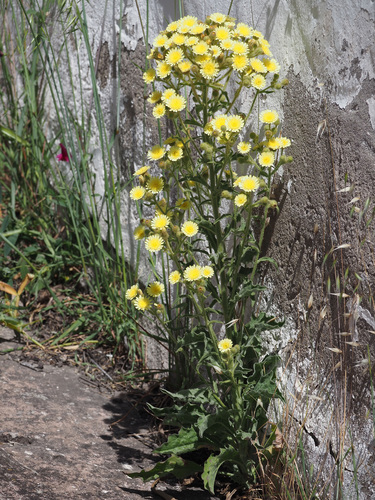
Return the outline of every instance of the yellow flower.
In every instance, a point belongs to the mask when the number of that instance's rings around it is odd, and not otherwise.
[[[199,42],[193,46],[193,53],[197,55],[202,55],[207,54],[209,47],[206,42],[202,41]]]
[[[281,139],[277,138],[271,137],[273,138],[270,138],[267,144],[267,146],[271,149],[276,150],[280,148],[281,147],[280,140]]]
[[[191,28],[195,26],[197,22],[197,18],[194,16],[185,16],[179,20],[179,26],[178,31],[180,32],[184,32],[184,33],[188,32]]]
[[[155,91],[151,93],[147,100],[149,102],[152,104],[154,104],[158,102],[161,98],[162,94],[160,91]]]
[[[183,149],[175,145],[171,147],[168,153],[168,158],[172,161],[176,161],[182,158],[183,154]]]
[[[181,275],[179,271],[174,271],[170,273],[169,277],[169,281],[171,284],[175,284],[179,282],[181,278]]]
[[[267,69],[261,60],[256,58],[251,58],[250,61],[250,66],[258,73],[266,73],[267,71]]]
[[[256,74],[252,77],[251,82],[252,86],[258,90],[263,90],[266,86],[266,80],[264,76],[260,74]]]
[[[140,168],[133,174],[136,176],[142,175],[147,172],[150,168],[149,166],[144,166]]]
[[[272,55],[270,49],[269,50],[270,45],[268,41],[264,39],[261,39],[260,42],[260,44],[264,54],[268,56],[270,56]]]
[[[208,61],[202,64],[200,72],[204,78],[209,80],[215,78],[219,72],[219,67],[217,63],[211,60],[208,60]]]
[[[226,114],[222,114],[215,117],[215,118],[211,123],[213,128],[216,130],[221,132],[222,131],[222,127],[226,127],[227,125],[227,118],[228,118]]]
[[[156,252],[160,251],[163,247],[164,245],[164,241],[161,237],[160,235],[156,234],[154,235],[148,236],[145,241],[145,247],[148,251],[152,252]]]
[[[173,35],[172,40],[176,45],[182,45],[185,41],[185,36],[183,34],[175,33],[177,34]]]
[[[212,56],[216,58],[220,56],[222,53],[222,51],[220,47],[216,45],[212,45],[214,46],[211,46],[211,52]]]
[[[243,23],[238,23],[236,28],[236,32],[240,35],[246,38],[251,36],[253,31],[247,24]]]
[[[273,165],[275,160],[275,156],[273,152],[264,152],[259,155],[258,161],[260,165],[265,167],[269,167]]]
[[[241,189],[246,192],[251,192],[256,190],[259,186],[259,180],[257,177],[253,176],[242,176],[237,179],[236,184],[239,180],[238,184]]]
[[[158,177],[151,177],[148,182],[147,185],[147,189],[153,193],[154,194],[158,193],[159,192],[163,189],[164,185],[164,182],[162,178]]]
[[[175,90],[172,88],[168,88],[163,92],[162,97],[161,97],[164,102],[171,97],[176,94]]]
[[[166,62],[171,66],[179,63],[184,58],[184,54],[181,48],[176,48],[169,50],[169,51],[166,56]]]
[[[168,38],[166,35],[160,34],[154,39],[153,44],[153,46],[156,47],[163,47],[168,40]]]
[[[227,18],[227,16],[223,14],[219,13],[213,13],[213,14],[209,16],[209,19],[215,23],[221,24],[225,22]]]
[[[133,303],[136,309],[143,311],[149,309],[151,306],[151,301],[147,296],[143,296],[141,295],[136,298]]]
[[[198,35],[202,33],[206,30],[208,26],[204,23],[199,23],[201,24],[197,24],[191,28],[190,33],[194,35]]]
[[[278,114],[276,111],[270,110],[265,110],[260,113],[260,117],[259,118],[262,123],[271,124],[276,122],[279,118]]]
[[[181,198],[182,199],[178,199],[176,203],[176,208],[183,210],[188,210],[191,206],[191,204],[189,200]]]
[[[240,142],[237,146],[237,150],[242,154],[246,154],[250,151],[251,147],[250,143],[246,142]]]
[[[291,146],[291,142],[289,138],[284,137],[280,137],[279,139],[280,145],[281,148],[285,148]]]
[[[147,293],[151,296],[153,297],[157,297],[163,293],[165,289],[164,285],[158,281],[156,281],[148,285],[147,289]]]
[[[228,28],[221,26],[223,27],[219,27],[215,30],[216,36],[217,39],[222,41],[230,37],[230,32]]]
[[[243,55],[247,55],[246,54],[248,50],[248,46],[246,43],[239,41],[234,41],[233,44],[232,49],[235,54]]]
[[[210,278],[214,275],[214,271],[212,267],[210,266],[205,266],[201,268],[201,272],[203,277],[206,278]]]
[[[136,200],[134,201],[141,199],[145,195],[146,191],[144,187],[140,186],[137,186],[132,188],[129,194],[131,199]]]
[[[146,235],[144,226],[140,225],[134,231],[134,236],[135,240],[140,240],[144,238],[145,236]]]
[[[171,66],[165,62],[163,61],[164,62],[159,62],[157,65],[156,72],[158,77],[162,79],[166,78],[171,72]]]
[[[199,228],[197,224],[195,222],[191,221],[187,221],[182,225],[181,230],[184,235],[188,237],[192,237],[197,234]]]
[[[174,112],[178,112],[183,110],[186,106],[186,101],[184,97],[176,94],[176,95],[171,96],[170,98],[166,100],[166,103],[170,110]]]
[[[237,207],[240,207],[244,205],[247,201],[247,196],[245,194],[241,193],[242,194],[239,194],[235,197],[234,202]]]
[[[165,149],[159,145],[155,145],[151,150],[149,150],[147,155],[149,160],[157,160],[161,159],[164,155],[165,153]]]
[[[192,67],[192,63],[190,61],[186,60],[182,61],[178,64],[178,67],[182,73],[186,73],[186,72],[190,71],[191,67]]]
[[[151,227],[155,230],[160,230],[165,228],[169,225],[170,221],[170,218],[167,216],[163,214],[162,214],[153,218],[151,222]]]
[[[239,71],[243,71],[244,70],[248,67],[249,61],[248,57],[246,55],[242,55],[236,54],[233,57],[233,61],[232,66],[235,70]]]
[[[218,343],[218,348],[220,352],[224,353],[228,351],[230,351],[233,346],[233,344],[231,340],[227,338],[225,338]]]
[[[139,288],[138,284],[135,284],[127,290],[125,296],[127,300],[132,300],[137,297]]]
[[[155,80],[156,74],[155,70],[151,68],[144,72],[143,74],[143,78],[146,84],[150,84],[151,83]]]
[[[222,41],[221,40],[221,44],[220,44],[223,50],[232,50],[233,45],[233,41],[229,38]]]
[[[203,64],[203,63],[208,61],[211,60],[209,53],[204,55],[199,55],[194,58],[194,62],[199,65]]]
[[[198,37],[194,36],[190,36],[185,42],[185,45],[189,47],[194,46],[199,41]]]
[[[158,119],[164,116],[166,111],[166,109],[163,103],[160,103],[155,106],[153,110],[153,116]]]
[[[239,132],[244,125],[244,121],[243,118],[239,115],[231,115],[233,116],[228,116],[227,123],[228,130],[232,132]]]
[[[265,59],[264,58],[263,63],[267,70],[271,73],[279,73],[280,70],[280,66],[278,62],[274,59]]]
[[[197,265],[194,265],[187,267],[184,272],[184,276],[185,280],[190,281],[194,281],[198,280],[202,278],[202,274],[201,267]]]
[[[166,31],[171,32],[173,32],[177,30],[178,26],[179,26],[177,21],[174,21],[172,22],[167,26]]]

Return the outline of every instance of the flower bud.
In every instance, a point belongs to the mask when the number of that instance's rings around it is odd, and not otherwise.
[[[270,140],[273,135],[272,131],[271,130],[267,130],[265,133],[266,139],[269,140]]]
[[[206,288],[204,286],[200,285],[198,286],[197,287],[197,292],[200,294],[204,294],[206,290]]]
[[[276,200],[272,199],[273,200],[269,200],[268,205],[270,209],[274,209],[278,207],[278,204]]]
[[[221,197],[225,199],[232,200],[233,198],[233,194],[226,190],[223,190],[221,193]]]
[[[231,350],[232,354],[235,355],[240,352],[240,346],[237,344],[233,346]]]
[[[200,145],[201,149],[207,153],[212,154],[214,149],[212,145],[206,142],[202,142]]]
[[[289,84],[289,80],[286,78],[285,78],[281,81],[281,85],[284,86],[288,85]]]

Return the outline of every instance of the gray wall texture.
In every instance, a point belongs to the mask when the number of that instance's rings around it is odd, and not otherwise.
[[[231,15],[261,31],[270,42],[273,55],[281,65],[281,76],[289,79],[290,85],[273,97],[268,97],[264,106],[279,109],[283,124],[283,133],[294,140],[291,150],[294,160],[275,181],[275,195],[281,210],[270,218],[264,251],[279,263],[278,269],[266,269],[269,292],[264,298],[264,306],[286,322],[284,327],[265,338],[267,349],[281,353],[284,362],[279,375],[287,403],[275,410],[289,447],[293,450],[296,433],[302,435],[308,456],[308,464],[314,467],[312,484],[330,484],[328,496],[337,498],[337,477],[343,481],[342,498],[375,498],[375,473],[374,404],[371,400],[371,366],[375,372],[374,249],[374,225],[371,221],[375,195],[375,0],[233,0]],[[117,154],[119,167],[126,178],[143,164],[142,140],[148,148],[157,142],[156,128],[151,125],[151,110],[146,108],[147,117],[144,121],[144,88],[141,71],[134,64],[144,67],[145,45],[142,29],[146,27],[146,5],[149,4],[149,42],[172,20],[180,14],[173,0],[138,1],[139,12],[135,0],[123,0],[120,24],[120,0],[96,0],[86,7],[93,51],[96,55],[102,103],[109,126],[113,131],[118,77],[121,91],[121,120]],[[212,12],[228,12],[229,0],[190,0],[184,3],[184,13],[203,19]],[[137,220],[125,196],[122,214],[123,232],[128,245],[130,262],[133,258],[132,233]],[[118,36],[121,28],[121,71],[118,75]],[[100,162],[96,163],[94,155],[94,165],[100,177]],[[86,88],[90,90],[88,65]]]

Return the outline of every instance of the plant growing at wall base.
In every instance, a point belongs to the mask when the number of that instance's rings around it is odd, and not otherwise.
[[[267,410],[272,397],[281,397],[276,385],[277,355],[265,355],[262,345],[262,332],[280,327],[282,323],[257,310],[259,294],[266,289],[259,283],[257,271],[261,263],[272,260],[261,253],[268,218],[277,210],[277,201],[272,198],[272,179],[280,166],[292,160],[283,154],[291,141],[281,135],[277,110],[265,109],[254,119],[253,112],[259,96],[281,89],[288,81],[279,82],[279,65],[272,57],[268,43],[260,32],[223,14],[215,13],[202,22],[189,15],[169,24],[155,40],[149,58],[157,65],[144,71],[144,80],[154,88],[147,100],[153,104],[153,116],[159,119],[166,115],[173,124],[173,134],[148,152],[148,160],[156,166],[146,165],[136,171],[130,197],[136,202],[142,202],[150,218],[143,218],[134,233],[136,240],[144,240],[155,277],[144,289],[137,283],[127,290],[126,296],[140,312],[152,318],[160,327],[160,340],[165,340],[178,361],[189,365],[194,371],[194,381],[175,392],[167,392],[175,402],[172,407],[162,409],[152,408],[156,415],[163,416],[165,423],[180,429],[154,452],[170,457],[150,470],[130,475],[149,480],[171,473],[180,478],[200,471],[205,487],[213,493],[218,470],[237,483],[248,486],[255,481],[259,465],[272,455],[276,426],[268,422]],[[207,450],[202,465],[191,452]],[[163,257],[164,276],[158,272],[158,255]],[[245,94],[250,100],[245,113],[240,99]],[[252,130],[249,135],[244,131],[250,126]]]

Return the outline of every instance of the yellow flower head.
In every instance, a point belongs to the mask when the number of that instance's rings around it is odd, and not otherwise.
[[[172,40],[173,43],[179,46],[180,45],[184,44],[186,38],[183,34],[177,33],[173,35]]]
[[[179,20],[179,26],[178,31],[180,32],[184,32],[184,33],[188,32],[191,28],[195,26],[197,22],[197,18],[194,16],[185,16]]]
[[[227,17],[225,14],[217,13],[213,13],[213,14],[209,16],[209,19],[215,23],[220,24],[224,23],[226,21]]]
[[[164,285],[158,281],[156,281],[154,282],[149,284],[147,288],[147,293],[152,297],[157,297],[163,293],[165,289]]]
[[[189,200],[182,198],[180,199],[178,199],[176,203],[176,208],[183,210],[187,210],[191,207],[191,203]]]
[[[188,237],[192,237],[196,235],[199,229],[198,225],[195,222],[191,221],[187,221],[182,225],[181,230],[184,235]]]
[[[239,115],[231,115],[233,116],[228,116],[227,121],[227,127],[229,131],[234,132],[239,132],[242,128],[244,126],[244,122],[243,118]]]
[[[165,149],[159,145],[155,145],[151,150],[149,150],[147,155],[148,159],[153,160],[157,160],[161,159],[164,155],[165,153]]]
[[[188,60],[182,60],[178,65],[178,67],[182,73],[186,73],[191,70],[192,64],[189,60]]]
[[[201,267],[197,265],[193,265],[188,267],[187,267],[184,272],[184,277],[186,281],[194,281],[198,280],[202,278],[202,274]]]
[[[172,88],[168,88],[163,92],[162,97],[161,97],[164,102],[171,97],[176,94],[175,90]]]
[[[168,40],[168,38],[166,35],[160,34],[154,39],[153,44],[153,46],[156,47],[163,47]]]
[[[239,181],[238,184],[241,189],[246,192],[251,192],[256,190],[259,186],[259,180],[257,177],[253,176],[243,176],[238,178],[236,182]]]
[[[245,194],[241,193],[242,194],[239,194],[235,197],[234,202],[237,207],[240,207],[247,203],[247,197]]]
[[[199,40],[198,37],[194,36],[190,36],[190,37],[186,39],[185,44],[185,45],[189,47],[193,46],[198,43]]]
[[[247,38],[251,36],[253,30],[247,24],[243,23],[238,23],[236,28],[236,32],[241,36],[245,38]]]
[[[149,166],[144,166],[140,168],[133,174],[136,176],[142,175],[147,172],[150,168]]]
[[[229,29],[223,26],[222,26],[220,27],[219,27],[215,30],[216,36],[217,39],[221,41],[224,40],[225,40],[230,37],[230,33],[231,34]]]
[[[169,225],[170,221],[170,218],[164,214],[160,214],[152,219],[151,223],[151,227],[155,230],[161,230],[165,228]]]
[[[279,64],[275,59],[265,59],[264,58],[263,63],[266,68],[268,72],[273,73],[279,73],[280,69],[280,65]]]
[[[251,146],[250,143],[246,142],[240,142],[237,146],[237,148],[238,152],[242,154],[246,154],[251,150]]]
[[[206,30],[208,26],[204,23],[201,23],[197,24],[191,28],[190,33],[193,35],[198,35],[202,33]]]
[[[160,235],[156,234],[154,235],[148,236],[145,241],[145,247],[148,251],[152,252],[156,252],[160,251],[163,247],[164,245],[164,241],[161,237]]]
[[[249,62],[248,56],[244,55],[235,54],[233,57],[232,67],[236,70],[238,71],[242,71],[246,69],[247,69]]]
[[[144,226],[140,225],[134,231],[134,236],[135,240],[140,240],[144,238],[146,234]]]
[[[159,119],[165,115],[166,109],[163,103],[160,103],[156,105],[153,110],[153,116],[158,119]]]
[[[138,284],[136,284],[127,290],[125,296],[127,300],[132,300],[137,297],[139,288]]]
[[[291,142],[289,138],[284,137],[280,137],[279,139],[280,147],[284,149],[285,148],[291,146]]]
[[[222,51],[220,47],[216,45],[214,45],[210,48],[212,56],[215,58],[219,57],[222,53]]]
[[[250,64],[253,69],[258,73],[266,73],[267,71],[267,69],[263,62],[259,59],[255,58],[251,58],[250,60]]]
[[[223,50],[232,50],[233,44],[233,40],[229,39],[231,38],[226,38],[228,39],[223,40],[220,45]]]
[[[175,48],[169,50],[166,56],[166,61],[170,66],[177,64],[184,59],[184,54],[181,48]]]
[[[151,68],[144,72],[143,75],[143,79],[147,85],[151,83],[155,80],[156,74],[155,70]]]
[[[202,64],[200,72],[204,78],[209,80],[215,78],[219,72],[219,67],[217,63],[210,59]]]
[[[149,309],[151,306],[151,300],[146,296],[141,295],[136,298],[133,303],[136,309],[143,311]]]
[[[169,277],[169,281],[171,284],[175,284],[179,282],[181,278],[181,275],[179,271],[174,271],[170,273]]]
[[[154,104],[158,102],[161,98],[162,94],[160,91],[155,91],[151,93],[147,100],[149,102],[152,104]]]
[[[271,56],[272,54],[269,47],[270,47],[270,45],[268,41],[264,39],[261,39],[260,42],[260,44],[264,54],[268,56]]]
[[[168,152],[168,158],[172,161],[176,161],[182,158],[183,154],[183,152],[182,148],[181,148],[176,145],[174,146],[172,146]]]
[[[136,186],[132,188],[129,194],[131,199],[136,201],[141,199],[145,195],[146,191],[144,187],[140,186]]]
[[[246,43],[239,41],[234,41],[232,47],[233,52],[236,54],[242,55],[246,55],[248,51],[248,46]]]
[[[260,165],[266,167],[270,167],[274,164],[275,158],[275,156],[273,152],[264,152],[259,155],[258,161]]]
[[[259,118],[262,123],[271,124],[276,122],[279,118],[278,114],[276,111],[272,110],[265,110],[260,113],[260,117]]]
[[[158,193],[162,190],[164,186],[164,182],[162,178],[158,177],[151,177],[148,182],[147,185],[147,189],[153,193],[154,194]]]
[[[220,114],[222,115],[218,115],[214,120],[212,120],[211,124],[214,129],[221,132],[222,131],[222,127],[226,127],[227,125],[227,118],[228,118],[226,114]]]
[[[162,61],[157,64],[156,72],[158,77],[162,79],[163,79],[170,75],[171,71],[171,66],[166,62]]]
[[[225,338],[218,343],[218,348],[221,353],[224,353],[230,351],[233,346],[233,344],[231,340],[227,338]]]
[[[264,76],[260,74],[256,74],[252,77],[251,81],[251,85],[258,90],[263,90],[266,86],[266,80]]]
[[[201,268],[202,276],[202,277],[206,278],[210,278],[214,275],[214,271],[212,267],[210,266],[205,266]]]
[[[166,104],[169,108],[171,111],[176,112],[182,111],[186,106],[186,101],[184,97],[176,94],[166,100]]]
[[[167,26],[166,31],[169,32],[173,32],[177,30],[179,25],[178,22],[179,21],[173,21]]]
[[[271,137],[268,142],[267,144],[268,148],[275,150],[279,149],[281,147],[280,140],[281,139],[277,138]]]
[[[197,55],[203,55],[207,54],[209,47],[207,43],[203,41],[201,41],[199,42],[193,46],[193,53]]]

